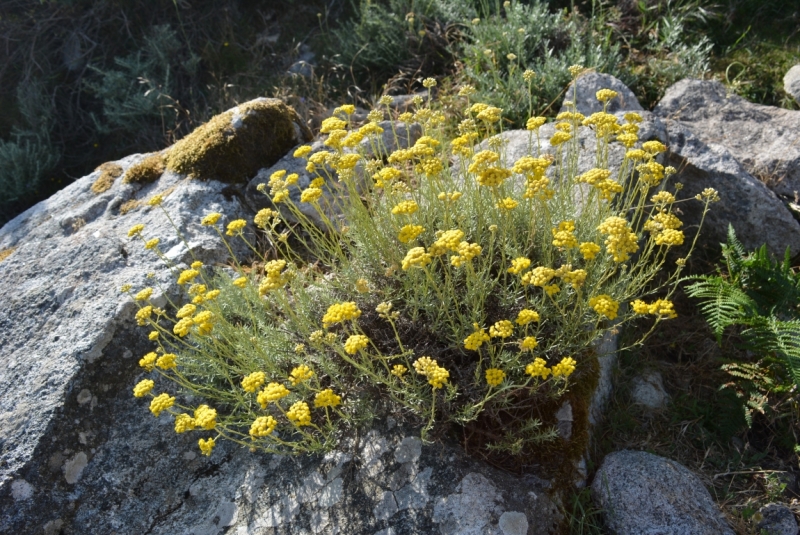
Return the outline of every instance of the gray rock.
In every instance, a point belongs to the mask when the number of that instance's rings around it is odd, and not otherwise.
[[[800,64],[798,64],[789,69],[783,79],[784,87],[785,92],[793,97],[796,102],[800,103]]]
[[[596,93],[601,89],[610,89],[617,92],[619,96],[609,101],[606,112],[613,113],[624,111],[644,111],[634,94],[622,81],[611,75],[590,71],[582,75],[568,87],[564,98],[575,103],[577,111],[587,116],[593,113],[603,111],[603,104],[597,100]],[[561,111],[567,111],[566,107],[562,105]]]
[[[718,244],[726,241],[728,224],[733,225],[737,236],[747,249],[755,249],[765,243],[773,254],[781,257],[788,246],[793,256],[800,251],[800,225],[776,195],[745,169],[726,147],[716,144],[707,144],[678,121],[666,121],[668,151],[665,163],[675,167],[680,171],[672,181],[681,183],[685,186],[676,196],[679,201],[691,199],[708,187],[718,190],[721,201],[713,205],[705,220],[699,244],[703,247],[717,248]],[[684,228],[688,230],[699,224],[701,216],[701,202],[690,200],[678,205],[683,213]]]
[[[685,467],[674,461],[644,452],[624,450],[606,456],[592,483],[592,496],[596,505],[602,509],[606,524],[610,531],[618,535],[734,535],[708,492],[697,477]]]
[[[302,192],[317,175],[313,175],[306,170],[307,159],[293,157],[296,146],[272,167],[259,170],[257,174],[248,184],[245,193],[246,203],[255,211],[265,208],[278,209],[285,220],[297,223],[298,219],[294,214],[283,202],[276,207],[272,202],[271,197],[257,190],[260,184],[268,184],[271,175],[276,171],[284,170],[289,174],[296,173],[299,177],[297,184],[289,188],[291,200],[303,215],[319,226],[324,227],[322,216],[314,206],[300,201]],[[379,143],[373,144],[368,138],[363,141],[359,150],[367,158],[385,158],[397,148],[406,148],[414,143],[423,134],[419,124],[406,125],[400,122],[384,121],[379,124],[384,130]],[[318,202],[325,216],[334,222],[341,214],[341,199],[349,194],[344,183],[333,180],[327,180],[323,187],[323,196]],[[363,159],[356,168],[357,184],[360,189],[372,178],[364,176]],[[312,154],[325,150],[332,151],[319,140],[311,144]]]
[[[670,87],[654,110],[657,116],[678,121],[689,129],[699,140],[708,145],[718,145],[727,149],[744,167],[748,173],[757,177],[779,195],[795,202],[800,194],[800,112],[752,103],[730,92],[720,82],[684,79]]]
[[[666,391],[663,384],[663,379],[660,373],[652,371],[635,376],[632,382],[632,398],[634,403],[645,407],[651,410],[659,410],[665,408],[671,398]]]
[[[793,512],[786,505],[777,503],[771,503],[760,508],[758,512],[761,517],[756,526],[760,530],[768,535],[798,535],[798,525]]]

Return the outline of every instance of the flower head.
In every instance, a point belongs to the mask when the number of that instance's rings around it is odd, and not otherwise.
[[[133,390],[134,397],[138,398],[143,397],[149,393],[153,389],[155,385],[154,381],[149,379],[144,379],[135,386]]]
[[[162,393],[154,397],[151,401],[150,410],[156,418],[160,415],[160,413],[172,407],[175,401],[175,397],[170,396],[166,393]]]
[[[257,395],[257,401],[264,410],[270,402],[275,402],[289,395],[289,390],[284,385],[277,383],[270,383]]]
[[[486,369],[485,374],[486,381],[489,386],[493,387],[497,386],[501,384],[505,378],[506,374],[502,370],[495,368]]]
[[[335,394],[331,388],[322,391],[315,395],[314,404],[315,408],[334,407],[340,405],[341,401],[341,397]]]
[[[206,440],[204,439],[199,439],[198,444],[202,454],[206,456],[210,456],[214,447],[215,447],[215,442],[214,438],[210,438]]]
[[[300,401],[293,404],[287,412],[286,415],[290,421],[299,427],[302,426],[306,426],[311,424],[311,414],[308,406],[304,401]]]
[[[293,386],[295,386],[313,377],[314,373],[307,365],[301,365],[296,367],[291,371],[289,379]]]
[[[252,439],[267,436],[273,432],[278,422],[273,416],[263,416],[257,418],[252,424],[249,433]]]

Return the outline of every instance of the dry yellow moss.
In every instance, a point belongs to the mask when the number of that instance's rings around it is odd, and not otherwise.
[[[123,183],[150,183],[155,181],[162,175],[165,170],[165,163],[163,154],[159,153],[147,157],[138,163],[132,166],[127,170],[123,179]]]
[[[119,210],[120,215],[123,215],[136,209],[141,205],[140,201],[133,199],[123,203],[120,207]]]
[[[236,129],[232,124],[233,112],[227,112],[216,116],[176,143],[167,153],[166,162],[168,170],[187,175],[191,178],[214,179],[230,183],[243,183],[250,179],[261,168],[271,166],[295,144],[295,122],[298,116],[293,109],[277,99],[264,99],[239,106],[242,125]],[[310,139],[309,132],[303,133]]]
[[[11,248],[0,251],[0,262],[4,261],[7,258],[14,252],[15,248]]]
[[[100,175],[92,185],[90,189],[93,193],[98,194],[102,193],[110,189],[116,179],[121,175],[123,171],[122,167],[114,163],[106,162],[97,167],[95,171],[101,171]]]

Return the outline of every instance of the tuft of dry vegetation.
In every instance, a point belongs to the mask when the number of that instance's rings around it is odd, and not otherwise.
[[[165,170],[165,159],[162,153],[156,153],[145,158],[138,163],[132,166],[127,170],[123,179],[123,183],[151,183],[155,181],[162,175]]]
[[[123,171],[122,167],[115,163],[107,162],[101,165],[95,170],[101,172],[100,176],[95,181],[90,188],[93,193],[100,194],[110,189],[116,179],[122,175]]]

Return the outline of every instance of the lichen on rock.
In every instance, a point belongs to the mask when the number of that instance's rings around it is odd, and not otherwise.
[[[249,102],[216,116],[173,145],[166,154],[166,165],[168,170],[187,175],[191,178],[214,179],[228,183],[245,183],[260,169],[272,165],[297,143],[310,139],[310,133],[299,120],[296,111],[279,100],[262,98]]]

